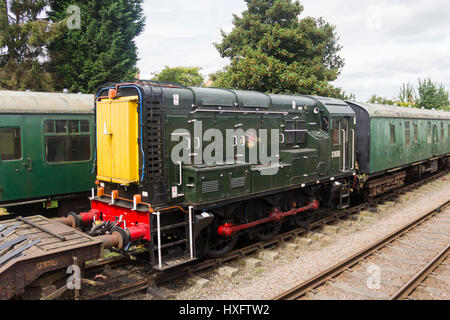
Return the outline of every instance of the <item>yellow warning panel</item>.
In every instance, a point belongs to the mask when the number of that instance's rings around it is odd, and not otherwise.
[[[104,181],[123,184],[127,185],[139,182],[139,147],[138,140],[139,136],[138,97],[136,96],[113,99],[104,99],[97,103],[97,179]]]

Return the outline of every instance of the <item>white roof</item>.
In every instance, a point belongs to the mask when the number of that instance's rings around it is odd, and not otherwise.
[[[55,113],[64,114],[68,113],[83,114],[92,114],[94,106],[94,95],[86,94],[76,94],[54,93],[32,92],[8,91],[0,91],[0,113]]]
[[[443,119],[450,120],[450,112],[439,110],[419,109],[421,108],[406,107],[394,106],[378,104],[366,103],[354,102],[352,101],[350,102],[366,110],[371,118],[400,118],[423,119]]]

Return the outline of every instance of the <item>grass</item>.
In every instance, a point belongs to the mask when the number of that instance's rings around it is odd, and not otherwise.
[[[265,269],[261,267],[258,267],[255,271],[256,275],[257,274],[265,272]]]
[[[11,213],[7,213],[9,212],[4,208],[0,208],[0,216],[8,215]]]

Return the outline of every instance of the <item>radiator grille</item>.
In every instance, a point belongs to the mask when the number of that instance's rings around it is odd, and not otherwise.
[[[202,183],[202,193],[206,193],[217,192],[219,191],[219,181],[217,180],[213,180],[215,181],[207,181]]]
[[[231,180],[231,188],[233,189],[240,188],[245,186],[245,176],[241,177],[239,177],[233,178]]]

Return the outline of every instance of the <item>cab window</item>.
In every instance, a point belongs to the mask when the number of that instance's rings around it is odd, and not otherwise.
[[[45,149],[46,161],[49,163],[69,162],[86,161],[91,159],[91,138],[89,130],[89,121],[83,120],[48,120],[44,122],[45,136]]]
[[[9,127],[7,128],[0,128],[0,156],[1,160],[5,161],[12,160],[19,160],[22,158],[21,135],[21,127]]]
[[[340,143],[340,122],[337,120],[333,120],[333,129],[332,133],[333,145],[339,145]]]
[[[329,122],[328,117],[323,113],[325,112],[321,112],[321,130],[325,132],[326,133],[330,132],[329,131]]]

